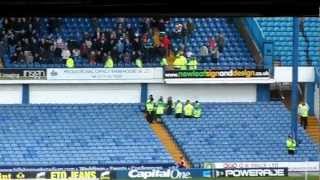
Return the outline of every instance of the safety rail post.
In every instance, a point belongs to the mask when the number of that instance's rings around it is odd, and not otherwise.
[[[292,67],[292,77],[291,96],[291,103],[292,101],[291,108],[291,125],[292,133],[296,141],[297,141],[298,137],[297,136],[297,123],[298,117],[297,119],[298,107],[298,55],[299,27],[299,21],[298,17],[293,17],[293,50],[292,54],[293,58]]]

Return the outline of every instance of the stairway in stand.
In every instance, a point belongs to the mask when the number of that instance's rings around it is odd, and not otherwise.
[[[310,137],[312,137],[312,138],[316,143],[320,144],[320,124],[319,120],[318,120],[314,117],[309,117],[308,120],[308,124],[307,131]]]
[[[190,164],[182,151],[173,139],[168,131],[163,124],[157,123],[152,123],[154,124],[150,124],[150,126],[158,137],[167,150],[174,160],[178,163],[180,159],[181,156],[183,156],[186,161],[186,165],[189,169],[190,165]]]

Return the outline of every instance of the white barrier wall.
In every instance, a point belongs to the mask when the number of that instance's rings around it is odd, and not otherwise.
[[[320,118],[320,91],[319,87],[316,87],[315,92],[315,97],[314,95],[315,100],[314,103],[315,101],[314,109],[315,107],[315,112],[316,118],[317,116],[319,120]]]
[[[276,82],[292,82],[292,67],[287,67],[283,66],[285,67],[275,67],[274,70],[274,78]],[[301,82],[314,82],[315,78],[314,67],[299,67],[298,70],[298,81]]]
[[[244,85],[195,85],[197,84],[191,85],[177,85],[169,84],[171,85],[165,84],[148,84],[148,94],[152,94],[156,99],[160,96],[167,98],[168,96],[172,96],[174,100],[178,99],[183,100],[190,99],[191,101],[198,100],[204,102],[255,102],[257,94],[256,93],[256,85],[252,84]]]
[[[39,103],[136,103],[140,102],[141,88],[140,84],[78,84],[70,85],[58,84],[50,85],[30,85],[30,103],[38,104]]]
[[[21,104],[22,102],[22,85],[0,85],[0,104]]]

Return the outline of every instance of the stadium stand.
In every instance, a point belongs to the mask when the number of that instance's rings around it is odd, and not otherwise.
[[[267,40],[273,41],[274,45],[274,58],[281,61],[282,65],[291,65],[292,61],[292,49],[293,51],[292,35],[293,31],[292,26],[292,17],[278,17],[274,18],[260,17],[256,18],[260,25],[265,36]],[[320,41],[320,19],[316,17],[305,17],[304,20],[304,31],[309,42],[309,55],[311,59],[313,65],[319,65],[320,63],[319,59],[320,59],[319,49],[320,47],[319,43]],[[303,34],[300,29],[299,40],[299,65],[307,65],[307,52],[306,54],[308,44],[304,38]]]
[[[138,104],[100,104],[64,105],[60,104],[48,105],[43,104],[39,105],[0,105],[0,115],[1,119],[0,128],[0,166],[31,166],[74,165],[108,165],[157,164],[166,164],[174,162],[170,156],[144,120]]]
[[[5,67],[12,68],[29,68],[64,67],[64,62],[61,57],[56,44],[67,42],[69,50],[73,55],[73,49],[81,50],[82,43],[87,42],[84,40],[89,40],[93,50],[100,46],[98,42],[101,37],[97,37],[96,28],[100,28],[105,36],[105,42],[111,46],[103,49],[99,55],[95,51],[94,62],[89,54],[75,58],[76,62],[76,67],[102,67],[106,57],[103,53],[108,53],[116,48],[119,38],[124,38],[123,34],[130,34],[139,37],[140,41],[146,41],[145,44],[140,44],[139,52],[133,53],[133,50],[126,50],[119,55],[114,55],[117,63],[116,67],[133,67],[133,60],[137,58],[137,54],[142,54],[145,59],[147,53],[144,48],[148,46],[149,41],[153,41],[150,46],[157,44],[152,36],[156,32],[145,32],[145,29],[155,29],[151,27],[158,25],[153,25],[159,21],[153,22],[153,18],[147,20],[143,18],[113,18],[109,17],[101,18],[77,18],[72,17],[68,18],[36,18],[29,20],[20,20],[26,24],[18,28],[18,34],[14,24],[13,31],[9,31],[11,27],[17,20],[11,22],[10,18],[2,23],[3,36],[13,36],[14,41],[10,46],[10,51],[4,55],[4,61]],[[223,33],[225,37],[225,49],[219,58],[218,63],[213,63],[211,57],[207,57],[203,62],[201,62],[199,68],[221,67],[226,68],[255,68],[255,63],[238,31],[232,22],[228,22],[226,18],[172,18],[160,25],[159,32],[162,25],[172,41],[173,50],[181,50],[180,41],[175,37],[170,36],[176,24],[184,24],[190,19],[195,29],[183,44],[185,52],[190,51],[199,57],[199,48],[203,45],[208,46],[209,39],[217,35],[217,33]],[[33,25],[30,30],[31,32],[28,44],[37,44],[35,48],[39,56],[35,56],[36,53],[32,49],[33,56],[33,60],[28,63],[24,54],[14,53],[20,51],[18,47],[22,46],[23,50],[25,45],[24,41],[19,44],[20,32],[22,27],[28,27],[29,21]],[[152,61],[144,59],[146,67],[155,67],[160,66],[159,62],[162,56],[151,55]],[[116,35],[114,42],[110,44],[109,37],[113,31]],[[55,44],[52,54],[50,56],[50,44]],[[46,53],[39,52],[39,46],[46,50]],[[133,46],[133,40],[129,37],[129,46]],[[129,51],[128,58],[124,61],[124,55]],[[127,25],[130,24],[131,28],[129,33]],[[35,42],[32,43],[32,37],[35,37]],[[29,31],[25,30],[23,34]],[[94,39],[98,39],[96,43]]]
[[[287,162],[296,161],[310,161],[317,160],[318,152],[317,147],[301,127],[298,128],[298,134],[300,143],[296,155],[292,156],[288,155],[285,143],[290,129],[290,114],[284,105],[280,102],[259,102],[255,103],[203,103],[203,115],[200,120],[192,119],[176,119],[172,116],[167,116],[163,118],[166,126],[177,142],[181,146],[189,160],[195,165],[206,162],[240,162],[283,161]]]
[[[254,68],[256,67],[253,59],[240,34],[232,22],[227,22],[227,18],[192,18],[191,21],[196,25],[194,31],[190,37],[185,44],[187,49],[192,52],[199,56],[199,49],[201,45],[205,44],[207,45],[211,37],[215,37],[217,33],[223,32],[226,40],[225,45],[225,49],[221,55],[217,64],[212,63],[212,58],[207,56],[206,60],[202,64],[202,68],[209,68],[217,66],[229,68]],[[187,23],[190,18],[172,18],[167,27],[167,31],[173,31],[176,24],[181,23]],[[173,39],[173,48],[178,49],[181,42],[177,39]]]

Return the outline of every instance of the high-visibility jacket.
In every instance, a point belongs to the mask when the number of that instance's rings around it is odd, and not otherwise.
[[[286,144],[287,144],[287,148],[288,150],[292,150],[295,151],[296,149],[296,141],[294,139],[290,138],[288,138]]]
[[[188,63],[189,70],[196,70],[197,69],[197,65],[198,65],[197,61],[194,57],[194,59],[191,59]]]
[[[152,112],[154,109],[154,103],[152,102],[147,102],[146,105],[146,109],[148,112]]]
[[[187,62],[187,60],[184,56],[180,56],[176,58],[173,64],[175,67],[175,68],[183,70],[186,70]]]
[[[105,63],[104,67],[107,68],[113,68],[114,64],[112,58],[108,58],[106,62]]]
[[[168,63],[166,58],[162,58],[160,62],[160,65],[163,66],[168,66]]]
[[[184,115],[187,116],[192,116],[193,114],[193,105],[189,104],[187,104],[186,106],[185,104],[184,111]]]
[[[198,107],[196,108],[194,108],[193,113],[193,117],[198,118],[200,118],[202,113],[202,109]]]
[[[175,113],[177,114],[181,114],[183,111],[183,104],[180,102],[178,102],[175,106]]]
[[[74,60],[70,57],[66,60],[66,67],[69,68],[74,68],[75,66]]]
[[[179,58],[181,57],[176,57],[173,64],[176,69],[181,69],[182,63],[181,59]]]
[[[181,68],[179,69],[184,70],[188,69],[187,68],[187,64],[188,64],[186,57],[182,56],[180,56],[181,62]]]
[[[135,62],[136,66],[139,68],[143,68],[143,63],[141,59],[139,58],[137,58]]]
[[[308,105],[304,104],[306,105],[299,104],[298,109],[299,115],[302,117],[308,117],[309,108]]]
[[[161,115],[164,114],[165,106],[166,105],[162,102],[158,103],[157,104],[156,113],[157,115]]]

